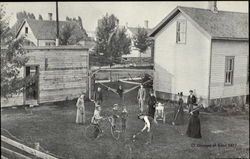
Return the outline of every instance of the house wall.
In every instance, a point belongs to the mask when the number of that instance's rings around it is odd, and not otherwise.
[[[54,42],[55,44],[55,40],[38,40],[37,44],[39,45],[37,46],[46,46],[46,42]]]
[[[166,98],[174,99],[176,97],[172,95],[177,93],[183,91],[184,96],[189,94],[189,90],[192,89],[198,98],[206,105],[208,96],[209,72],[210,45],[210,39],[206,35],[201,32],[181,13],[180,13],[165,26],[155,37],[155,47],[154,54],[155,52],[154,62],[155,66],[154,81],[154,89],[159,92],[164,92],[170,95],[162,95]],[[187,21],[186,36],[186,44],[176,44],[176,19],[183,19]]]
[[[247,81],[248,75],[249,52],[248,48],[249,46],[249,42],[247,41],[240,41],[218,40],[213,40],[212,43],[212,50],[211,73],[210,95],[210,99],[225,98],[231,99],[229,98],[232,97],[249,95],[249,82]],[[234,67],[233,84],[229,86],[224,85],[225,77],[225,57],[228,56],[235,56]]]
[[[17,38],[19,38],[24,35],[26,35],[26,39],[34,43],[35,46],[37,46],[37,40],[32,31],[31,28],[27,22],[25,22],[18,35],[17,34]],[[25,34],[25,28],[28,27],[28,34]]]
[[[88,55],[88,50],[83,48],[77,47],[68,47],[63,46],[59,47],[41,47],[27,48],[28,52],[27,55],[30,59],[26,65],[39,65],[39,92],[38,103],[52,102],[59,101],[68,100],[76,98],[80,95],[81,92],[87,92],[88,80],[88,70],[89,66]],[[9,103],[3,103],[1,98],[1,106],[21,105],[26,104],[22,94],[20,96],[24,100],[18,99],[19,102]],[[48,60],[48,66],[46,71],[45,69],[45,58],[49,59]],[[14,98],[8,101],[18,101]]]

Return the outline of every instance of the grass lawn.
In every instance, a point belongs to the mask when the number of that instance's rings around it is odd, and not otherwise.
[[[249,158],[249,116],[223,116],[214,114],[200,113],[202,139],[193,139],[181,134],[186,132],[187,124],[180,126],[174,126],[170,125],[172,114],[168,113],[166,125],[159,122],[156,128],[152,145],[145,145],[146,139],[144,135],[139,136],[135,143],[131,143],[131,152],[124,147],[124,141],[116,141],[112,139],[109,132],[96,141],[90,141],[85,138],[84,133],[84,129],[89,123],[94,111],[94,105],[90,102],[86,102],[87,121],[87,125],[79,125],[75,124],[76,109],[75,104],[76,100],[50,104],[45,104],[41,106],[27,109],[22,108],[12,109],[4,109],[1,113],[1,128],[7,129],[14,135],[25,142],[27,146],[34,147],[34,142],[39,142],[42,147],[52,153],[67,159],[120,159],[131,158],[138,159],[142,158],[151,159],[184,159],[195,158],[199,159],[214,158]],[[129,141],[132,135],[140,130],[143,126],[143,122],[137,118],[138,109],[136,99],[136,90],[125,96],[125,100],[129,113],[129,118],[127,124],[127,131],[125,139]],[[105,94],[102,113],[109,116],[113,104],[118,102],[118,96],[110,92]],[[2,135],[11,138],[7,133],[1,130]],[[127,88],[132,86],[123,86]],[[168,110],[174,109],[170,107]]]

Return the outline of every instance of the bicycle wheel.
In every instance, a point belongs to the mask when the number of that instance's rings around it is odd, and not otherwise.
[[[113,138],[117,140],[119,139],[121,131],[120,130],[116,130],[115,128],[111,126],[111,133]]]
[[[96,139],[100,132],[101,132],[99,128],[98,127],[98,126],[92,124],[88,126],[85,128],[85,137],[92,140]]]

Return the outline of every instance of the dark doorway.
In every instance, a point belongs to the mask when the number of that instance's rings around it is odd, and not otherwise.
[[[33,80],[29,80],[31,81],[26,85],[25,92],[25,99],[27,105],[31,99],[32,102],[33,101],[35,100],[36,102],[38,99],[38,83],[39,67],[37,66],[26,66],[25,69],[25,76]]]

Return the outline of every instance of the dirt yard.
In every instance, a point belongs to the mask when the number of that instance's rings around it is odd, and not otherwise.
[[[125,141],[114,141],[111,137],[109,132],[96,141],[90,141],[85,138],[84,133],[84,129],[89,123],[94,110],[94,105],[90,102],[86,102],[87,120],[87,125],[79,125],[75,124],[76,109],[75,104],[76,100],[50,104],[45,104],[41,106],[32,108],[3,109],[1,113],[1,128],[6,129],[28,146],[33,147],[35,142],[39,142],[41,146],[45,149],[61,158],[70,159],[123,159],[127,158],[142,159],[192,159],[229,158],[249,158],[249,117],[244,115],[236,116],[224,116],[200,112],[202,139],[194,139],[190,138],[185,135],[187,124],[180,126],[173,126],[169,124],[172,118],[171,112],[167,116],[167,123],[163,124],[160,120],[155,130],[153,143],[150,145],[146,145],[146,138],[142,135],[137,138],[136,142],[130,142],[131,136],[140,130],[143,126],[143,122],[137,118],[138,108],[136,104],[136,90],[125,96],[125,100],[129,113],[129,118],[127,124],[127,132],[125,137]],[[111,108],[114,103],[118,103],[118,96],[110,92],[105,94],[103,106],[103,115],[106,116],[111,113]],[[2,135],[14,139],[9,135],[5,131],[1,130]],[[130,143],[130,150],[124,146],[126,142]],[[124,86],[128,88],[129,86]]]

